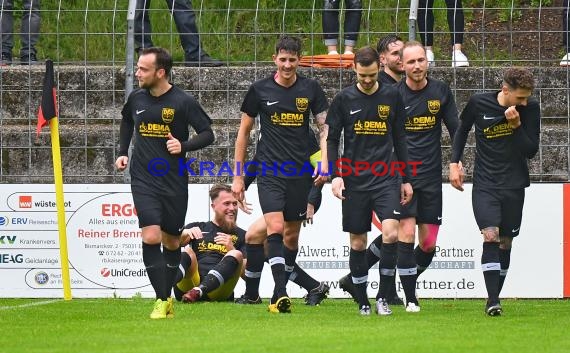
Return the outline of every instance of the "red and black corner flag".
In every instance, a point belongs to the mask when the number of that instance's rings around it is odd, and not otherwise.
[[[43,126],[49,125],[49,120],[53,118],[57,118],[56,99],[56,90],[54,80],[54,74],[53,61],[48,59],[46,62],[46,70],[43,83],[43,87],[41,103],[38,113],[37,132],[38,137]]]

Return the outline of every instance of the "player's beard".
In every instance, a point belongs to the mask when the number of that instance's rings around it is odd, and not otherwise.
[[[423,82],[426,79],[427,75],[427,71],[416,71],[411,73],[410,78],[413,81],[419,83]]]
[[[369,82],[359,81],[358,84],[359,84],[362,91],[368,94],[374,90],[378,81]]]
[[[139,87],[143,89],[150,89],[154,87],[157,81],[156,76],[151,77],[153,78],[146,78],[148,79],[144,81],[140,81],[139,79]]]
[[[225,214],[221,219],[217,220],[218,225],[224,232],[229,234],[231,232],[236,228],[237,214],[237,212],[236,212],[233,219],[229,221]]]
[[[392,71],[396,73],[401,75],[404,74],[404,70],[402,64],[397,63],[393,63],[389,65],[388,64],[388,68]]]

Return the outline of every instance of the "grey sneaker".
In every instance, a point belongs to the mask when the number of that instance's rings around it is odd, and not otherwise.
[[[494,303],[492,304],[488,302],[485,309],[487,315],[490,316],[500,316],[502,313],[502,307],[500,303]]]
[[[362,305],[359,310],[360,315],[363,316],[370,316],[371,312],[370,306],[366,305]]]
[[[392,313],[392,311],[384,298],[379,298],[376,303],[376,313],[379,315],[384,316],[391,315]]]

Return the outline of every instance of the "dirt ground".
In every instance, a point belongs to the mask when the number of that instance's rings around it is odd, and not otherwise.
[[[515,10],[473,10],[473,16],[467,19],[465,25],[464,50],[471,61],[499,65],[509,65],[513,63],[530,66],[558,66],[564,50],[562,43],[562,0],[553,0],[551,5],[542,7],[542,9],[530,8],[530,0],[518,1]],[[449,46],[449,35],[435,35],[435,44],[441,48]],[[442,55],[450,55],[442,51]],[[444,29],[448,26],[444,24]]]

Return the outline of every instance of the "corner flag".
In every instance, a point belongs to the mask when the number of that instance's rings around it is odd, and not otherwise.
[[[46,60],[46,72],[44,77],[41,104],[39,108],[38,114],[37,129],[37,136],[38,136],[43,126],[48,125],[50,119],[57,118],[56,99],[56,90],[54,82],[54,73],[53,62],[50,60]]]
[[[57,214],[60,248],[60,261],[64,294],[64,300],[72,300],[67,243],[65,209],[62,168],[59,135],[59,126],[56,105],[56,90],[54,82],[54,72],[53,63],[49,58],[46,62],[46,71],[43,84],[42,98],[38,113],[37,132],[38,137],[43,126],[49,123],[50,127],[51,144],[53,163],[55,191]]]

